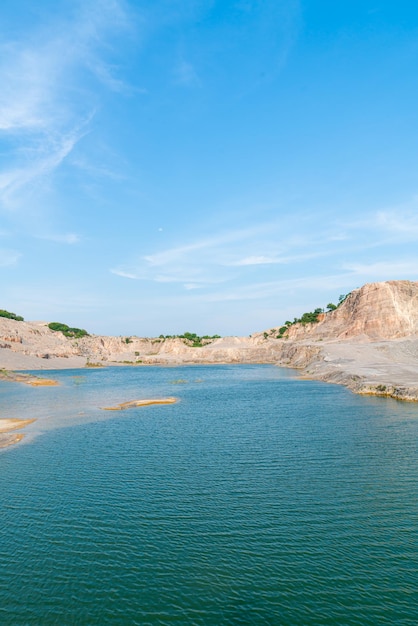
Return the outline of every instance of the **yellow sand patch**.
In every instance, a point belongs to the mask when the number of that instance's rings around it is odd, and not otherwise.
[[[31,423],[35,422],[35,419],[21,419],[9,418],[0,419],[0,433],[8,432],[12,430],[17,430],[25,427]]]
[[[5,418],[0,420],[0,448],[4,448],[19,442],[23,439],[24,435],[21,433],[15,433],[11,432],[25,427],[30,424],[37,420],[33,419],[25,419]]]
[[[0,434],[0,448],[4,448],[19,442],[23,439],[24,435],[19,433],[19,434],[15,433],[13,434]]]
[[[127,408],[143,406],[159,404],[172,404],[177,402],[179,398],[173,397],[167,397],[169,398],[153,399],[133,400],[119,404],[113,407],[100,407],[104,410],[114,411],[127,409]]]
[[[0,380],[5,380],[9,382],[19,382],[33,386],[55,386],[59,384],[57,381],[50,379],[46,379],[36,376],[29,374],[19,373],[11,371],[5,370],[0,370]]]

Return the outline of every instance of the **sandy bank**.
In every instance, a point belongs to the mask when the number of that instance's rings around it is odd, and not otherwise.
[[[117,405],[113,407],[100,407],[104,410],[113,411],[117,411],[126,409],[134,407],[146,406],[151,405],[161,405],[172,404],[178,402],[178,398],[174,397],[166,397],[168,398],[154,399],[150,399],[134,400],[125,402]]]
[[[333,342],[317,344],[317,352],[297,365],[293,361],[292,365],[300,368],[303,377],[346,386],[353,392],[363,395],[371,395],[394,398],[400,400],[418,402],[418,338],[414,337],[409,339],[363,343],[357,342]],[[285,365],[290,365],[291,358]],[[309,347],[315,345],[311,343]]]
[[[27,384],[34,387],[45,386],[55,386],[59,384],[56,380],[48,379],[43,378],[33,375],[22,373],[6,370],[0,370],[0,380],[5,380],[9,382],[18,382],[22,383]]]
[[[11,431],[19,430],[34,422],[34,419],[25,419],[6,418],[4,419],[0,419],[0,448],[8,447],[10,445],[17,443],[22,440],[25,434],[19,433],[15,433]]]
[[[0,348],[0,369],[13,370],[45,370],[83,368],[86,364],[86,357],[71,355],[65,358],[51,355],[48,359],[37,356],[26,354],[22,352],[10,349]],[[2,321],[0,318],[0,325]],[[21,344],[15,344],[18,346]]]

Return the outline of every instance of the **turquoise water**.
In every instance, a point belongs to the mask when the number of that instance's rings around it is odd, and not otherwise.
[[[311,625],[417,625],[418,617],[418,405],[356,396],[341,387],[297,379],[292,372],[269,366],[196,366],[177,368],[121,368],[53,372],[62,384],[55,388],[33,388],[11,383],[0,384],[0,417],[38,417],[38,421],[27,429],[26,442],[0,453],[0,625],[100,625],[104,624],[177,625]],[[165,395],[178,395],[180,403],[169,406],[148,406],[110,414],[99,408],[128,400]]]

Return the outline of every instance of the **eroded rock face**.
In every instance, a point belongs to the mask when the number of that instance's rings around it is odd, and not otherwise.
[[[168,339],[158,338],[89,336],[78,339],[68,339],[61,333],[50,330],[45,323],[21,322],[0,317],[0,354],[5,362],[0,365],[6,367],[7,355],[13,353],[37,359],[44,368],[49,361],[55,367],[71,367],[71,358],[79,359],[80,363],[134,363],[153,364],[210,363],[278,363],[302,368],[315,361],[320,360],[321,347],[327,342],[352,342],[363,343],[399,339],[418,336],[418,282],[404,281],[388,281],[368,284],[352,292],[335,311],[321,315],[318,323],[305,325],[297,324],[290,327],[287,338],[279,339],[266,333],[259,333],[249,337],[226,337],[215,340],[204,347],[192,347],[179,338]],[[32,363],[28,369],[35,367]]]
[[[406,281],[388,281],[384,282],[366,284],[361,288],[352,292],[342,304],[335,310],[323,316],[319,322],[303,326],[299,324],[292,326],[288,331],[289,339],[296,340],[306,339],[341,340],[353,338],[372,341],[392,339],[396,339],[418,334],[418,282]]]

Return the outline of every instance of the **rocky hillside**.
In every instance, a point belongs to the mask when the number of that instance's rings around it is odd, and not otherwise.
[[[6,351],[45,360],[78,357],[90,361],[149,362],[172,361],[205,362],[274,361],[298,348],[292,344],[323,341],[372,341],[391,340],[418,335],[418,282],[404,281],[388,281],[368,284],[352,292],[336,310],[319,315],[319,322],[304,324],[298,323],[291,326],[281,339],[277,339],[277,333],[257,333],[250,337],[226,337],[210,341],[204,346],[192,347],[191,342],[180,338],[115,337],[90,335],[78,338],[69,338],[59,331],[51,331],[46,322],[26,322],[0,317],[0,362]]]
[[[290,327],[286,334],[290,340],[320,339],[325,340],[352,340],[375,341],[397,339],[414,335],[418,335],[418,282],[404,281],[389,281],[367,284],[349,294],[345,301],[335,310],[319,316],[319,322],[311,324],[296,324]]]
[[[110,365],[115,363],[138,364],[166,364],[238,362],[277,362],[280,356],[281,345],[279,341],[266,342],[263,337],[246,338],[238,337],[230,337],[215,339],[202,346],[193,347],[192,342],[179,338],[156,338],[99,336],[93,335],[77,338],[68,338],[58,331],[53,331],[48,328],[47,323],[17,321],[0,317],[0,369],[50,369],[66,367],[79,367],[89,364],[97,364]]]
[[[98,364],[104,365],[121,364],[164,364],[173,365],[191,363],[270,363],[298,368],[308,377],[344,384],[356,391],[418,400],[418,282],[404,281],[388,281],[368,284],[352,292],[336,310],[319,315],[319,322],[305,324],[297,323],[292,325],[281,338],[277,338],[277,332],[262,332],[249,337],[228,337],[211,340],[204,345],[194,346],[192,342],[179,338],[108,337],[104,336],[65,337],[62,332],[50,330],[46,323],[17,321],[0,317],[0,369],[18,370],[67,368]]]

